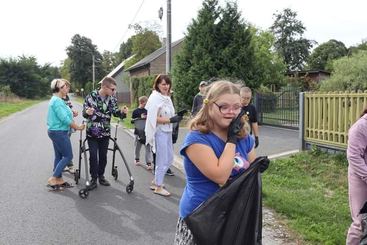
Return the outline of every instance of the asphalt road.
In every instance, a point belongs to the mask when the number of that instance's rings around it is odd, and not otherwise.
[[[49,192],[46,186],[48,177],[52,175],[53,153],[52,141],[48,138],[46,124],[47,102],[43,102],[38,105],[16,114],[0,122],[0,150],[1,154],[0,163],[0,244],[105,244],[172,244],[178,215],[178,204],[184,184],[183,176],[177,170],[176,177],[166,177],[166,186],[173,196],[166,198],[153,194],[148,185],[154,176],[143,168],[133,166],[133,142],[128,134],[122,128],[118,128],[118,142],[129,164],[135,180],[134,191],[130,194],[126,193],[125,188],[129,181],[129,177],[121,159],[118,155],[116,162],[119,172],[119,181],[114,181],[110,173],[111,161],[107,165],[106,178],[112,182],[112,187],[99,186],[96,190],[90,192],[88,199],[83,200],[78,195],[78,190],[84,186],[83,178],[79,185],[59,193]],[[79,134],[75,133],[70,137],[73,144],[74,162],[78,162]],[[64,177],[67,181],[74,183],[72,174],[65,173]],[[76,120],[81,122],[81,117]]]
[[[78,192],[84,185],[84,165],[82,161],[82,178],[76,187],[57,193],[48,191],[46,187],[48,177],[52,175],[53,153],[52,141],[48,138],[46,125],[47,101],[39,104],[0,121],[0,244],[38,244],[150,244],[173,244],[175,228],[178,216],[178,204],[184,185],[184,177],[182,172],[174,169],[176,176],[172,177],[166,177],[165,183],[172,196],[167,198],[153,194],[149,187],[153,175],[142,167],[134,166],[133,161],[134,146],[130,131],[118,128],[118,143],[129,165],[135,180],[134,191],[128,195],[125,190],[126,186],[129,182],[129,177],[120,155],[116,160],[119,172],[119,178],[116,182],[111,175],[111,152],[109,158],[105,176],[112,183],[111,187],[98,186],[96,190],[91,191],[88,198],[84,200],[79,197]],[[257,155],[278,156],[298,148],[298,132],[269,127],[260,127],[260,146],[257,150]],[[263,244],[285,244],[283,240],[277,239],[277,232],[271,227],[267,227],[265,222]],[[187,128],[181,128],[178,141],[175,145],[175,166],[182,169],[182,162],[178,154],[179,148],[187,132]],[[71,136],[75,165],[78,161],[79,133],[75,133]],[[75,183],[72,174],[65,173],[64,178],[71,183]],[[79,105],[74,103],[77,109],[81,109]],[[75,121],[82,122],[80,116]]]

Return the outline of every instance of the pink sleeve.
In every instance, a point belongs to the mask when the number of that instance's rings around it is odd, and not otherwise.
[[[357,121],[355,125],[353,125],[349,131],[348,136],[348,141],[347,156],[349,164],[349,168],[363,180],[367,183],[367,155],[366,157],[367,151],[367,122],[363,117]]]

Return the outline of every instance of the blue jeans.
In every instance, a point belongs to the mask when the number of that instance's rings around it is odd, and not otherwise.
[[[71,162],[71,161],[73,157],[72,148],[70,140],[68,133],[68,131],[54,130],[49,130],[48,133],[49,138],[52,140],[53,145],[55,154],[54,165],[53,172],[54,170],[53,176],[58,178],[62,177],[62,172],[66,165]]]

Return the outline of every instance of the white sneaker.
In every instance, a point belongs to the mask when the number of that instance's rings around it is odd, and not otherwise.
[[[75,172],[75,169],[73,165],[72,166],[66,167],[67,171],[72,174],[76,173]]]

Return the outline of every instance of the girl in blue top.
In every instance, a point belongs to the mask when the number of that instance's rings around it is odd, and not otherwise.
[[[73,156],[70,139],[68,134],[71,127],[76,130],[83,130],[85,126],[83,125],[77,125],[73,120],[73,113],[69,106],[65,103],[63,99],[68,93],[70,84],[66,79],[54,79],[51,83],[51,88],[54,94],[51,99],[48,106],[47,122],[48,130],[48,136],[52,141],[55,153],[53,175],[48,180],[48,185],[55,188],[61,186],[71,186],[62,179],[62,172],[66,165],[71,162]]]
[[[180,202],[179,211],[179,220],[176,229],[175,244],[195,244],[191,232],[186,225],[183,219],[218,190],[220,186],[224,185],[228,179],[247,169],[252,161],[255,160],[254,141],[248,134],[248,126],[243,118],[236,118],[241,111],[241,106],[240,87],[228,81],[216,81],[209,87],[201,109],[188,125],[191,131],[186,137],[180,152],[184,159],[184,166],[186,174],[186,185]]]

